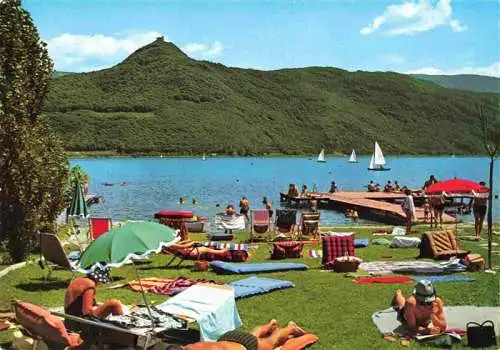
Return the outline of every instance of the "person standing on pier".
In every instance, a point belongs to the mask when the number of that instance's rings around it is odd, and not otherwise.
[[[402,204],[402,208],[406,216],[406,234],[410,234],[411,233],[411,229],[412,223],[416,218],[416,214],[415,207],[411,190],[407,189],[406,189],[405,193],[405,197],[403,202]]]

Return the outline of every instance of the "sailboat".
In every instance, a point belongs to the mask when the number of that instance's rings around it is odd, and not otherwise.
[[[203,154],[202,159],[204,162],[206,160],[206,156],[204,152]]]
[[[321,150],[318,156],[317,161],[318,162],[326,162],[324,155],[324,149],[321,149]]]
[[[350,157],[348,161],[350,163],[358,163],[356,156],[355,150],[353,149]]]
[[[368,170],[375,171],[388,171],[391,169],[383,166],[386,164],[381,148],[376,141],[375,144],[374,152],[372,155],[370,163]]]

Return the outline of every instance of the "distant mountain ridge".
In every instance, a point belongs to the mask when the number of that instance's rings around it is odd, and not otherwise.
[[[410,75],[420,79],[421,79],[433,82],[444,87],[480,92],[485,92],[500,93],[500,78],[488,76],[476,75],[436,75],[414,74]]]
[[[54,71],[53,74],[52,78],[57,78],[68,75],[73,74],[75,73],[71,72],[57,71],[56,71]]]
[[[467,154],[483,152],[476,106],[483,105],[488,113],[498,113],[498,95],[486,94],[443,88],[435,84],[398,73],[351,72],[334,68],[313,67],[267,71],[226,67],[221,64],[191,59],[172,43],[160,39],[139,49],[114,67],[100,71],[67,75],[53,80],[45,108],[45,114],[64,141],[68,150],[92,151],[111,150],[123,153],[140,152],[160,152],[164,154],[197,154],[208,153],[247,155],[278,154],[317,154],[322,147],[329,153],[350,153],[354,147],[358,153],[372,153],[374,141],[378,141],[386,154]]]

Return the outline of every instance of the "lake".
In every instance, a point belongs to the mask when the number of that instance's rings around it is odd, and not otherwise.
[[[110,217],[114,220],[123,220],[152,219],[154,213],[162,209],[179,210],[193,210],[196,214],[212,218],[217,213],[222,211],[229,202],[237,207],[240,197],[245,196],[249,199],[251,208],[262,208],[262,197],[267,196],[272,202],[274,208],[279,207],[279,191],[287,191],[289,183],[307,184],[310,191],[315,183],[320,191],[328,191],[331,181],[336,181],[340,191],[365,191],[369,181],[373,180],[384,186],[388,180],[397,180],[401,186],[405,185],[411,188],[420,188],[431,173],[439,180],[449,179],[455,177],[488,182],[489,159],[484,157],[386,157],[387,165],[393,170],[384,172],[371,172],[367,170],[370,156],[360,156],[357,164],[349,164],[346,157],[327,157],[327,163],[317,163],[314,159],[290,157],[209,157],[204,161],[200,158],[115,158],[71,159],[71,165],[80,165],[90,176],[89,193],[102,195],[104,201],[91,207],[89,215],[97,217]],[[336,225],[353,224],[342,213],[326,210],[321,210],[322,225]],[[500,165],[496,161],[494,194],[498,195],[500,191]],[[494,220],[500,222],[500,204],[498,199],[494,199]],[[357,224],[373,224],[373,222],[361,219]],[[178,203],[181,196],[185,197],[186,203],[182,205]],[[472,221],[472,216],[465,216],[464,221]],[[127,186],[119,186],[119,182],[126,182]],[[197,204],[191,204],[193,198],[197,200]],[[114,186],[105,186],[104,183],[112,183]]]

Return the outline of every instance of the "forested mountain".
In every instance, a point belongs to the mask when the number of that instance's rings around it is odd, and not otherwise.
[[[481,103],[489,113],[498,113],[498,94],[482,94],[445,88],[405,75],[394,73],[349,72],[341,69],[316,67],[263,71],[227,67],[223,65],[191,59],[174,45],[160,38],[152,43],[139,49],[119,64],[109,69],[87,73],[76,73],[54,79],[45,109],[45,113],[64,140],[68,150],[116,150],[120,152],[161,152],[167,154],[194,154],[209,153],[251,155],[275,153],[290,154],[314,154],[324,147],[328,153],[340,152],[347,153],[353,148],[365,153],[372,151],[374,141],[378,140],[386,153],[403,154],[425,153],[429,154],[482,152],[477,109]]]

